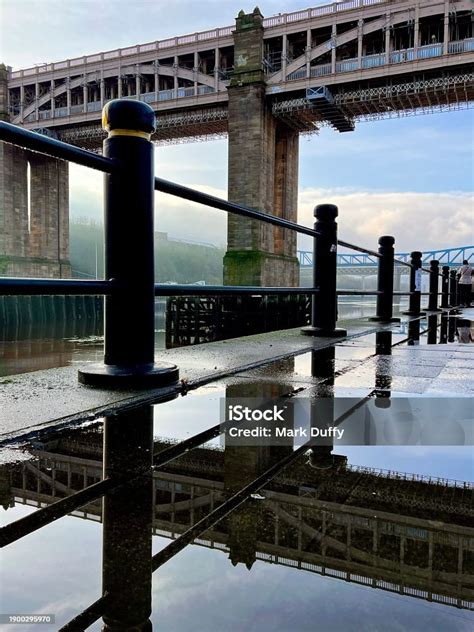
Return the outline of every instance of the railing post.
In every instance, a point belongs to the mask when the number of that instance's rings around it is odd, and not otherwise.
[[[347,330],[336,327],[337,317],[337,296],[336,292],[337,272],[337,225],[336,218],[338,214],[338,207],[329,203],[315,206],[314,213],[316,220],[313,227],[318,233],[313,242],[313,287],[320,291],[312,297],[311,325],[301,329],[302,334],[325,337],[341,337],[347,335]]]
[[[410,284],[409,291],[410,289],[409,309],[403,313],[406,315],[418,316],[423,315],[425,313],[420,311],[421,297],[421,279],[422,257],[422,252],[418,251],[412,251],[410,257],[411,257]]]
[[[154,206],[154,149],[150,139],[156,127],[156,119],[153,109],[144,102],[129,100],[113,100],[105,105],[102,116],[103,126],[108,132],[108,138],[104,142],[104,155],[121,163],[121,170],[105,176],[105,275],[107,279],[114,279],[119,288],[105,301],[105,321],[104,364],[88,366],[79,371],[79,381],[84,384],[107,388],[153,388],[177,382],[179,374],[176,366],[154,361]]]
[[[456,276],[458,272],[454,269],[450,269],[450,280],[449,284],[450,300],[450,307],[454,308],[458,306],[458,299],[457,280]]]
[[[438,308],[439,270],[439,260],[432,260],[430,263],[429,293],[428,307],[427,310],[431,312],[438,312],[443,311]]]
[[[449,308],[449,276],[450,266],[442,266],[442,289],[441,308]]]
[[[381,236],[378,241],[379,245],[378,251],[380,255],[378,263],[377,291],[382,293],[377,295],[377,307],[376,316],[368,319],[372,321],[389,322],[399,322],[400,318],[393,317],[393,298],[394,276],[394,248],[395,238],[392,236]]]

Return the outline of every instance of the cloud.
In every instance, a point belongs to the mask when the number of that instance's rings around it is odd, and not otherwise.
[[[424,250],[473,244],[474,240],[473,203],[473,196],[463,192],[452,192],[440,193],[359,191],[353,190],[306,188],[299,193],[299,222],[308,225],[313,222],[313,209],[316,204],[333,203],[339,207],[339,238],[364,246],[375,249],[378,237],[385,234],[393,235],[396,239],[396,251]],[[311,249],[311,240],[303,237],[300,241],[300,247]]]
[[[470,193],[456,191],[443,193],[427,192],[363,191],[346,187],[324,188],[305,187],[299,191],[298,222],[310,226],[314,223],[313,209],[316,204],[333,203],[339,206],[339,235],[344,240],[375,249],[379,235],[390,234],[396,237],[396,251],[424,250],[474,244],[473,197]],[[186,240],[194,240],[221,245],[226,243],[227,214],[169,195],[157,193],[155,199],[155,226],[158,231],[167,232],[170,236]],[[89,170],[71,165],[70,193],[71,217],[83,216],[102,221],[102,176]],[[168,162],[164,176],[209,194],[226,199],[227,193],[220,177],[216,185],[202,183],[203,179],[209,181],[213,178],[202,178],[191,170],[185,173],[189,178],[195,177],[199,182],[179,177],[179,162]],[[312,249],[311,238],[301,237],[298,246],[303,249]],[[212,175],[212,169],[202,168]]]

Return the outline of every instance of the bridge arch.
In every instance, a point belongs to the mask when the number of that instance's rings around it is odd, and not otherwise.
[[[356,27],[337,36],[335,41],[331,38],[320,44],[307,53],[300,56],[286,66],[285,78],[283,75],[283,69],[275,73],[268,79],[267,83],[271,85],[286,81],[291,74],[303,67],[308,63],[320,57],[332,49],[341,46],[357,39],[360,32],[360,27]],[[387,26],[387,16],[383,16],[368,23],[363,25],[363,36],[381,29]],[[390,25],[393,25],[408,21],[410,15],[409,9],[390,15]]]
[[[188,81],[195,82],[200,86],[206,86],[215,89],[215,81],[214,77],[191,69],[180,67],[176,69],[173,66],[163,65],[142,64],[137,67],[133,66],[133,72],[138,71],[139,74],[157,74],[162,76],[175,77]],[[53,91],[50,90],[43,94],[37,101],[30,104],[23,110],[23,114],[19,114],[11,121],[15,124],[21,124],[26,117],[34,113],[36,109],[44,105],[53,98],[60,96],[70,90],[97,80],[96,76],[92,79],[87,75],[82,75],[55,87]],[[102,77],[105,79],[116,77],[120,79],[116,69],[111,69],[103,73]],[[227,85],[220,79],[217,84],[217,91],[225,91]],[[122,67],[122,74],[127,69]]]

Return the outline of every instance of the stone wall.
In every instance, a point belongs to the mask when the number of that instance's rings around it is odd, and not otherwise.
[[[71,276],[69,257],[69,196],[68,163],[35,152],[31,152],[7,143],[0,143],[0,276],[26,276],[58,278]],[[0,120],[8,120],[8,95],[5,89],[6,83],[6,68],[0,65]]]

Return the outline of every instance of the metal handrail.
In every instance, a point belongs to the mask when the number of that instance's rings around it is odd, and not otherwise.
[[[0,278],[0,295],[90,295],[109,295],[119,287],[114,281],[110,280],[43,279],[25,278]]]
[[[60,159],[68,161],[106,173],[113,173],[116,169],[120,167],[119,163],[109,158],[104,157],[44,135],[24,129],[4,121],[0,121],[0,140]]]
[[[227,201],[212,195],[195,190],[173,182],[156,177],[155,180],[155,190],[221,210],[244,217],[251,219],[255,219],[313,237],[317,237],[319,233],[313,229],[285,219],[253,209],[237,203]],[[339,245],[371,255],[380,258],[380,254],[378,252],[340,240],[337,241]]]

